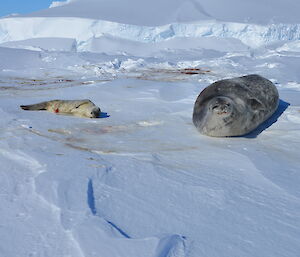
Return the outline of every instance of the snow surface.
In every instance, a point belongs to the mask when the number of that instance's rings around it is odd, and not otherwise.
[[[294,1],[273,1],[271,10],[268,1],[184,1],[166,1],[157,9],[159,1],[111,1],[73,0],[59,4],[54,2],[50,9],[22,17],[0,18],[0,163],[0,256],[11,257],[93,257],[233,257],[298,257],[300,250],[300,154],[300,23],[294,11],[300,5]],[[200,135],[192,124],[193,103],[202,89],[215,80],[256,73],[273,81],[280,92],[280,105],[275,115],[250,135],[231,138],[213,138]],[[56,99],[82,99],[90,98],[103,112],[100,119],[87,119],[42,112],[25,112],[18,105]],[[246,10],[250,18],[242,15]],[[136,14],[128,15],[134,9]]]

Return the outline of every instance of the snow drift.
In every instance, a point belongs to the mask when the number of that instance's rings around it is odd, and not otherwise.
[[[137,0],[124,1],[112,0],[69,0],[62,2],[53,2],[50,8],[33,14],[0,19],[0,160],[1,164],[0,175],[0,255],[7,257],[25,256],[62,257],[206,257],[235,256],[298,257],[300,251],[299,230],[300,195],[299,190],[300,100],[300,38],[299,3],[291,0],[262,1],[178,0],[155,1]],[[275,116],[256,131],[246,137],[226,138],[211,138],[200,135],[192,124],[192,111],[194,102],[202,88],[217,80],[252,73],[263,75],[274,82],[279,91],[281,101]],[[83,119],[46,113],[21,111],[20,105],[56,99],[76,99],[89,98],[103,109],[102,119]]]

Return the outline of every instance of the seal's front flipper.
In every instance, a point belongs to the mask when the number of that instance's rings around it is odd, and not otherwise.
[[[47,110],[47,102],[41,102],[41,103],[29,105],[21,105],[20,107],[24,110]]]
[[[264,109],[263,105],[259,100],[252,98],[250,99],[248,99],[247,102],[249,104],[253,110],[258,110],[256,111],[262,110]]]

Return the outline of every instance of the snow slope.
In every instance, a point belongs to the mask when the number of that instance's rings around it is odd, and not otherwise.
[[[294,11],[300,4],[293,2],[274,1],[270,10],[267,1],[180,1],[165,1],[160,6],[158,1],[113,1],[71,0],[63,4],[55,2],[50,9],[23,17],[14,17],[0,19],[0,213],[0,256],[11,257],[31,256],[56,257],[225,257],[229,256],[258,257],[298,257],[300,250],[300,160],[299,156],[300,134],[300,34],[298,18]],[[231,138],[212,138],[200,135],[194,127],[191,119],[194,102],[201,90],[216,80],[253,73],[258,73],[272,80],[278,88],[281,102],[275,115],[249,136]],[[18,106],[53,99],[77,99],[88,98],[100,106],[103,112],[100,119],[86,119],[43,112],[25,112]]]
[[[63,5],[54,4],[52,8],[40,11],[29,15],[31,17],[76,17],[97,19],[129,24],[148,26],[154,26],[163,25],[171,23],[193,22],[203,20],[214,19],[225,22],[252,23],[259,24],[282,23],[299,23],[299,18],[298,11],[300,8],[300,3],[292,0],[278,0],[274,1],[266,0],[254,0],[250,1],[244,0],[230,0],[226,1],[214,0],[163,0],[165,1],[155,0],[150,1],[144,0],[132,0],[128,1],[110,0],[66,0]]]

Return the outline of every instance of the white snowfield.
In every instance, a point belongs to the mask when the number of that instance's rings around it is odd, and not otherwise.
[[[53,2],[50,9],[27,15],[0,19],[0,256],[7,257],[231,257],[298,257],[300,252],[300,61],[300,21],[298,12],[300,5],[297,1],[218,1],[183,0],[145,1],[68,0],[64,2]],[[213,138],[199,134],[192,123],[193,104],[201,90],[216,80],[254,73],[259,74],[273,81],[280,94],[280,105],[274,116],[252,133],[243,137]],[[39,111],[24,111],[18,106],[54,99],[91,99],[103,112],[100,119],[86,119]]]

